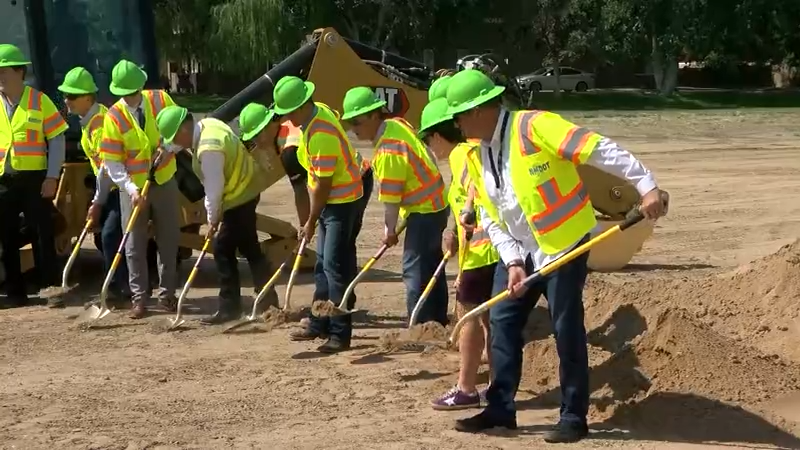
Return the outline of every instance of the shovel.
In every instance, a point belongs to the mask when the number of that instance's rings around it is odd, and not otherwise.
[[[93,224],[92,218],[88,218],[86,223],[77,241],[70,254],[62,273],[62,283],[60,287],[48,287],[40,292],[40,297],[47,299],[53,299],[58,298],[58,304],[63,305],[63,299],[68,293],[74,289],[77,285],[68,286],[68,277],[72,267],[79,253],[81,246]]]
[[[638,208],[630,212],[623,222],[609,229],[585,243],[575,248],[558,259],[522,280],[526,286],[529,286],[590,250],[594,246],[608,238],[629,228],[635,225],[645,218]],[[468,312],[456,323],[448,340],[448,346],[452,347],[457,340],[461,329],[467,321],[472,320],[484,313],[497,304],[509,298],[511,292],[507,289],[484,303]]]
[[[447,250],[427,285],[416,304],[412,312],[409,322],[408,329],[412,328],[414,324],[416,324],[419,313],[421,310],[423,305],[432,291],[438,278],[446,265],[451,256],[451,252]]]
[[[346,306],[349,298],[352,294],[356,286],[366,274],[383,255],[387,251],[389,247],[384,244],[375,255],[371,257],[348,286],[339,305],[337,306],[329,300],[324,302],[316,302],[312,307],[312,313],[314,316],[323,317],[337,316],[351,314],[358,310],[348,310]],[[406,229],[406,222],[402,221],[396,228],[396,234],[399,235]]]
[[[76,319],[78,323],[91,327],[93,323],[109,315],[111,312],[107,305],[107,299],[109,287],[117,269],[125,253],[125,246],[142,208],[142,204],[146,202],[150,187],[161,158],[157,157],[150,170],[146,181],[140,194],[141,201],[133,209],[127,224],[116,254],[103,283],[99,299],[99,305],[93,304],[86,308]],[[120,195],[124,195],[121,191]]]
[[[169,321],[169,326],[165,329],[168,331],[173,331],[177,329],[185,323],[185,319],[183,319],[182,310],[182,305],[197,273],[199,269],[200,264],[204,258],[209,248],[212,236],[208,236],[205,241],[203,246],[189,275],[179,296],[177,306],[177,310],[175,318]]]
[[[244,319],[224,329],[222,333],[227,333],[260,320],[263,316],[257,315],[257,309],[259,302],[263,299],[279,278],[288,264],[289,258],[280,265],[280,266],[259,292],[253,303],[251,314]],[[294,278],[299,269],[307,242],[305,238],[301,240],[301,243],[295,256],[290,277],[285,296],[285,303],[282,309],[283,312],[287,311],[290,305],[290,301],[291,289],[294,283]]]

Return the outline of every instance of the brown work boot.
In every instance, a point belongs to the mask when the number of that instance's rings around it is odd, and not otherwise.
[[[144,300],[137,300],[133,301],[131,309],[129,314],[129,318],[134,319],[140,319],[144,318],[147,314],[147,310],[146,309]]]

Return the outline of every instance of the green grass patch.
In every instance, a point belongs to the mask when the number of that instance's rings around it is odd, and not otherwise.
[[[562,93],[561,98],[556,98],[553,92],[539,92],[534,98],[535,108],[558,111],[589,111],[612,110],[624,111],[659,110],[704,110],[758,108],[800,108],[800,90],[788,90],[770,89],[755,91],[716,90],[698,90],[684,91],[669,97],[665,97],[652,92],[633,90],[600,90],[581,93]],[[177,103],[196,113],[207,113],[214,110],[228,100],[228,97],[213,95],[198,95],[176,94],[172,96]]]

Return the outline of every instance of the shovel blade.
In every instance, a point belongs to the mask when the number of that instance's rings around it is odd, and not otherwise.
[[[77,317],[76,321],[80,323],[87,323],[95,321],[101,319],[105,317],[111,313],[111,309],[104,309],[96,305],[92,305],[87,308]]]
[[[185,325],[185,320],[183,319],[179,319],[175,320],[170,320],[170,326],[168,327],[168,331],[172,331],[177,329],[183,325],[184,323]]]
[[[247,318],[231,325],[225,328],[222,332],[223,334],[228,333],[241,328],[245,326],[255,322],[257,320],[255,319]]]

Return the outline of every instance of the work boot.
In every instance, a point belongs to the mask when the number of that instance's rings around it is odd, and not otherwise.
[[[218,309],[214,314],[201,319],[200,323],[204,325],[217,325],[241,319],[242,313],[241,301],[236,301],[220,299]]]
[[[65,303],[62,297],[60,296],[54,296],[56,297],[51,297],[47,299],[47,301],[46,306],[51,309],[54,309],[65,308]]]
[[[317,351],[321,353],[329,354],[333,354],[348,350],[350,349],[350,343],[343,340],[335,336],[330,336],[325,343],[318,347]]]
[[[146,317],[147,313],[147,309],[146,309],[144,300],[134,300],[129,314],[129,318],[137,320]]]
[[[457,420],[454,428],[456,431],[470,433],[479,433],[496,427],[509,429],[510,430],[517,430],[517,423],[515,418],[504,419],[493,416],[485,410],[474,416]]]
[[[572,443],[577,442],[589,436],[588,426],[586,424],[582,424],[560,421],[555,427],[544,435],[544,441],[548,443]]]
[[[168,312],[173,313],[177,311],[177,306],[178,302],[177,298],[173,295],[165,297],[158,299],[158,306],[160,310]]]

